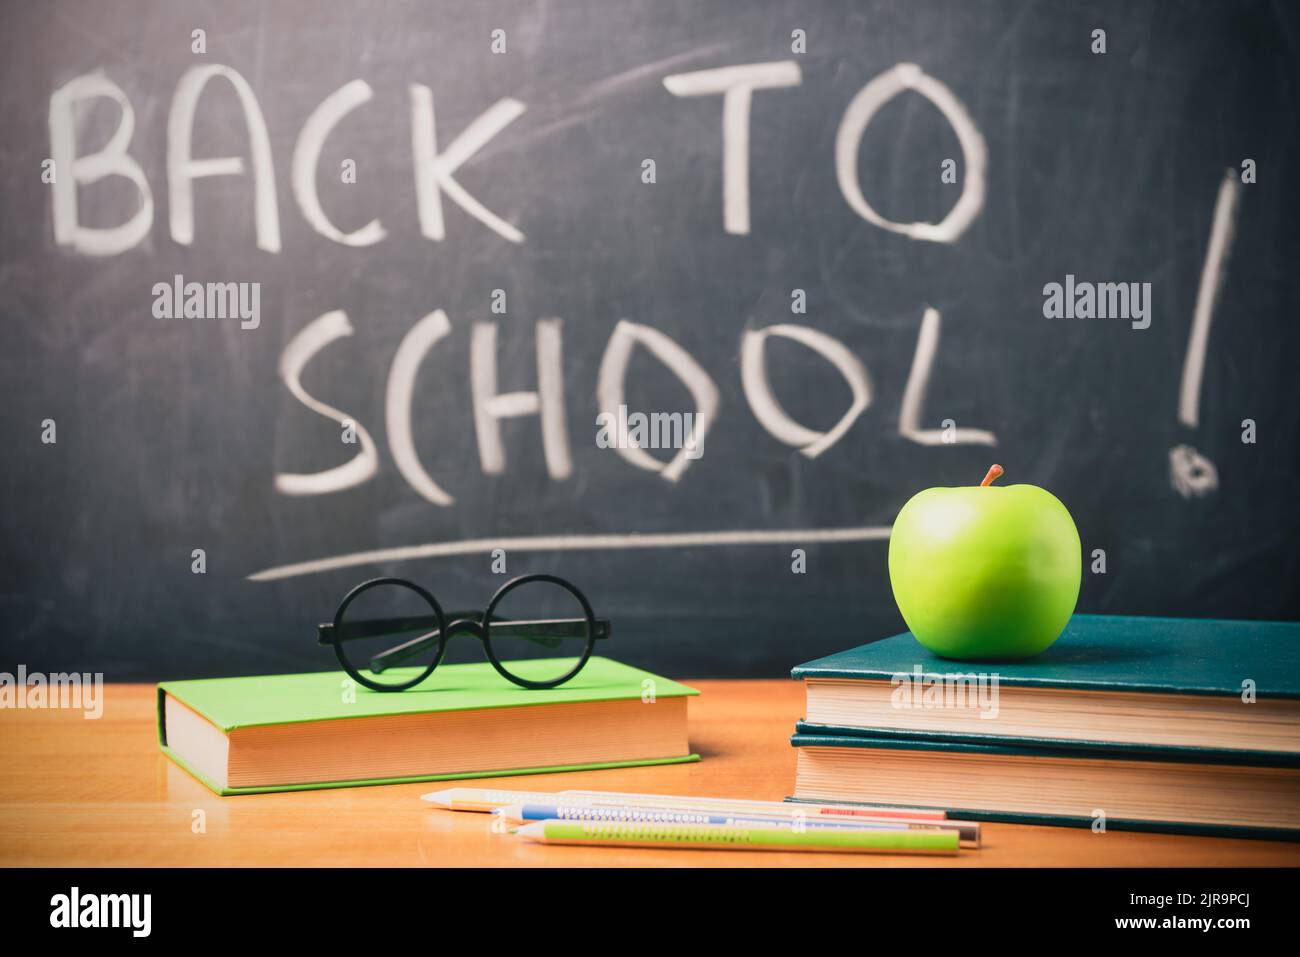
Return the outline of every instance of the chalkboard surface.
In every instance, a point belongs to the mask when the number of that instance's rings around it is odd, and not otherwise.
[[[613,656],[676,676],[780,675],[793,664],[903,629],[885,568],[889,524],[922,487],[978,483],[990,463],[1055,493],[1073,512],[1085,549],[1080,611],[1245,618],[1300,618],[1300,387],[1297,13],[1288,4],[933,2],[222,3],[6,4],[0,65],[0,309],[5,431],[1,669],[100,671],[117,680],[330,668],[312,632],[354,583],[380,573],[413,577],[455,607],[481,606],[508,576],[546,570],[572,578],[614,624]],[[597,416],[622,404],[632,413],[703,413],[691,448],[603,448]]]

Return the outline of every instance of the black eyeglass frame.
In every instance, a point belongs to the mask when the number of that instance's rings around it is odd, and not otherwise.
[[[611,628],[609,620],[596,618],[588,598],[574,585],[565,579],[544,572],[517,577],[503,584],[494,594],[483,612],[455,612],[449,623],[440,604],[430,592],[415,582],[400,577],[380,577],[357,584],[341,601],[331,623],[318,625],[318,645],[332,647],[341,666],[355,681],[372,690],[380,692],[398,692],[410,689],[427,679],[442,661],[449,639],[466,633],[478,638],[490,663],[500,675],[518,686],[533,690],[555,688],[570,680],[584,668],[594,651],[596,641],[610,638]],[[515,588],[532,582],[546,582],[565,589],[579,602],[585,616],[587,639],[582,655],[571,670],[555,679],[535,681],[512,674],[503,666],[492,645],[490,633],[496,607]],[[342,638],[343,619],[351,603],[371,589],[385,585],[396,585],[410,589],[423,598],[434,612],[438,645],[435,655],[423,672],[404,683],[386,684],[365,677],[348,659],[343,649],[345,640],[375,636],[361,633]],[[395,625],[424,622],[424,617],[417,619],[379,619],[365,624],[389,630]],[[406,642],[375,657],[379,659],[428,640],[435,633],[431,632]],[[551,622],[517,624],[579,623],[584,619],[561,619]],[[509,619],[501,619],[502,624],[512,624]]]

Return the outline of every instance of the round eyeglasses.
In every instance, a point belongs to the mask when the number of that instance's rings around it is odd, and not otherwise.
[[[610,638],[610,621],[596,617],[584,593],[565,579],[545,573],[520,576],[504,584],[492,597],[484,611],[444,611],[431,592],[409,580],[392,577],[376,578],[357,585],[343,598],[331,623],[318,625],[318,644],[332,646],[341,666],[355,681],[377,692],[405,691],[423,682],[443,660],[449,640],[462,635],[479,638],[489,662],[500,675],[522,688],[543,689],[560,686],[581,672],[594,651],[596,641]]]

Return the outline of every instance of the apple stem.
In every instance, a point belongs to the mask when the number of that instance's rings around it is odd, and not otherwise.
[[[980,486],[985,487],[989,486],[997,479],[1004,474],[1004,470],[1002,466],[998,464],[992,464],[980,485]]]

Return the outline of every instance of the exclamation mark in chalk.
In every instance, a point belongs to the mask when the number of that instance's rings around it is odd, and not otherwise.
[[[1179,423],[1192,429],[1198,428],[1200,398],[1207,346],[1215,303],[1223,278],[1234,232],[1240,189],[1236,171],[1229,167],[1220,185],[1205,259],[1201,276],[1181,379],[1178,416]],[[1185,498],[1205,495],[1218,487],[1218,475],[1214,464],[1190,445],[1180,444],[1169,451],[1171,486]]]

